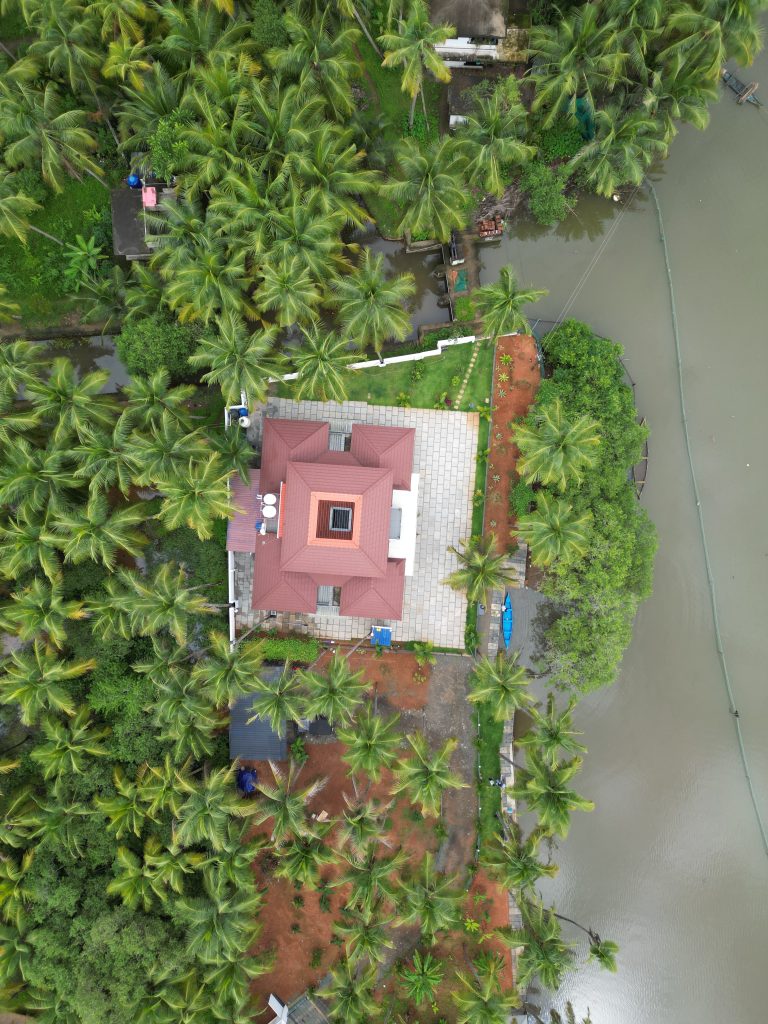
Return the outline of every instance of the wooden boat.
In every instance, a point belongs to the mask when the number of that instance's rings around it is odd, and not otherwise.
[[[721,77],[724,84],[737,94],[739,104],[747,102],[758,107],[762,107],[762,103],[755,94],[758,87],[758,83],[754,82],[747,84],[742,82],[726,68],[722,68],[721,73]]]
[[[502,608],[502,614],[501,618],[502,630],[505,648],[509,648],[513,629],[513,613],[509,594],[507,592]]]

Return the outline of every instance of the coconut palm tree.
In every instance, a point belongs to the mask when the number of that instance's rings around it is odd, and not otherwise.
[[[14,238],[26,246],[29,231],[42,235],[63,247],[65,243],[60,239],[32,225],[29,219],[34,213],[42,208],[37,202],[18,190],[14,174],[0,174],[0,235],[10,238]]]
[[[382,65],[387,68],[402,68],[402,90],[412,98],[409,114],[409,130],[413,129],[415,105],[419,94],[423,95],[424,74],[428,72],[441,82],[449,82],[450,72],[434,48],[455,36],[455,27],[448,25],[433,26],[429,20],[429,10],[423,0],[411,0],[405,17],[399,20],[396,32],[386,32],[378,38],[385,50]],[[426,119],[426,108],[424,104],[424,114]]]
[[[137,91],[142,91],[145,87],[146,77],[152,68],[152,64],[148,57],[148,50],[142,38],[138,38],[135,42],[125,38],[110,41],[108,45],[107,55],[101,69],[102,76],[107,80],[117,79],[124,86],[128,85]]]
[[[80,620],[86,617],[82,601],[63,599],[60,579],[45,580],[38,577],[32,580],[29,585],[11,594],[11,602],[0,609],[0,629],[17,634],[23,643],[30,643],[41,638],[54,648],[61,649],[67,641],[66,622]]]
[[[5,461],[0,466],[0,503],[14,507],[20,512],[30,511],[39,514],[47,510],[52,514],[62,511],[67,508],[76,489],[84,484],[73,473],[66,449],[51,439],[47,448],[35,448],[25,438],[18,436],[5,452]]]
[[[591,928],[586,927],[571,918],[556,912],[554,908],[550,908],[552,915],[560,921],[564,921],[576,927],[586,934],[589,940],[589,959],[594,960],[604,969],[613,973],[617,971],[616,955],[619,950],[618,944],[610,940],[604,940]]]
[[[538,406],[528,421],[514,428],[512,439],[520,450],[521,456],[517,464],[517,469],[522,478],[529,483],[537,482],[547,486],[553,486],[562,491],[570,484],[581,482],[583,469],[595,466],[597,459],[596,450],[600,442],[598,424],[587,415],[581,415],[572,420],[568,419],[559,398]]]
[[[156,684],[157,693],[154,705],[154,721],[161,731],[161,738],[173,743],[173,757],[177,762],[190,757],[197,761],[203,761],[213,753],[215,731],[221,727],[221,719],[207,696],[201,692],[199,686],[188,673],[177,668],[170,672]]]
[[[180,765],[171,760],[170,754],[166,753],[162,764],[158,766],[148,766],[144,769],[140,769],[137,780],[141,793],[141,798],[147,803],[147,814],[152,818],[164,815],[173,818],[180,818],[183,807],[194,788],[189,775],[190,761]]]
[[[5,922],[14,926],[20,931],[26,922],[27,909],[35,894],[32,882],[28,877],[35,851],[31,849],[24,853],[18,862],[12,857],[0,858],[0,915]]]
[[[320,93],[323,97],[332,120],[341,123],[352,113],[354,106],[349,81],[357,73],[357,65],[352,56],[353,48],[360,35],[353,27],[335,27],[329,32],[327,8],[321,16],[307,22],[289,9],[284,16],[284,22],[290,41],[289,46],[269,51],[266,58],[278,77],[298,79],[303,89],[310,95]]]
[[[396,176],[381,186],[381,193],[399,205],[404,212],[397,231],[436,238],[441,241],[448,241],[452,230],[464,228],[467,218],[467,198],[464,175],[465,160],[462,148],[454,138],[446,136],[423,149],[413,138],[406,138],[396,149]]]
[[[122,415],[111,430],[87,427],[82,428],[82,442],[72,450],[78,464],[75,476],[87,481],[91,492],[108,493],[113,487],[117,487],[124,496],[128,495],[137,471],[137,464],[133,454],[129,420]]]
[[[88,113],[80,109],[70,109],[51,80],[40,89],[30,84],[8,81],[0,89],[0,132],[5,139],[4,160],[7,167],[13,169],[24,167],[37,168],[48,185],[56,192],[61,192],[68,176],[80,177],[80,172],[86,171],[100,181],[103,177],[103,170],[91,155],[96,149],[96,141],[87,127]]]
[[[450,761],[459,741],[454,738],[448,739],[438,750],[433,753],[425,736],[420,732],[405,737],[413,750],[412,756],[407,760],[400,760],[394,770],[395,780],[391,790],[394,794],[405,792],[409,800],[420,808],[424,816],[439,817],[441,810],[443,794],[448,789],[467,788],[466,784],[457,773],[450,770]]]
[[[41,371],[45,364],[40,352],[40,347],[25,340],[6,341],[0,348],[0,400],[3,404],[15,402],[19,391],[31,382],[39,380]],[[34,421],[30,421],[30,426],[34,425]]]
[[[422,940],[434,945],[438,931],[450,931],[458,926],[463,893],[457,884],[458,879],[445,876],[436,870],[433,853],[427,852],[422,862],[419,873],[416,877],[400,881],[403,900],[400,909],[400,921],[404,924],[419,923]]]
[[[216,322],[215,329],[202,337],[196,350],[188,359],[194,367],[212,367],[201,378],[205,383],[219,385],[226,404],[239,402],[241,391],[245,391],[251,403],[258,404],[266,399],[270,379],[278,375],[282,359],[275,350],[276,328],[266,327],[252,333],[247,331],[241,316],[228,310]]]
[[[121,846],[117,848],[116,859],[116,870],[115,878],[108,883],[106,891],[111,895],[119,896],[125,906],[132,910],[138,909],[139,905],[145,914],[151,910],[157,896],[150,879],[140,858],[126,847]]]
[[[41,570],[50,581],[57,579],[61,571],[61,563],[58,551],[52,541],[49,514],[27,507],[19,508],[13,518],[0,525],[0,575],[8,579],[17,579],[27,573]]]
[[[189,431],[191,423],[188,405],[197,392],[193,385],[183,385],[170,388],[170,376],[166,368],[161,368],[149,377],[135,376],[122,389],[127,405],[124,415],[128,416],[129,420],[143,430],[159,423],[166,417]]]
[[[519,88],[513,75],[498,81],[489,97],[479,97],[456,136],[464,147],[467,161],[465,172],[468,181],[477,182],[488,193],[501,197],[510,180],[512,169],[527,162],[535,155],[536,148],[525,143],[527,113],[519,97]]]
[[[48,848],[56,851],[57,857],[66,854],[71,860],[80,860],[83,856],[83,836],[81,827],[83,820],[92,813],[88,807],[79,802],[67,803],[54,796],[47,799],[35,795],[34,800],[36,807],[29,828],[29,839],[34,841],[36,848]]]
[[[525,289],[520,288],[513,268],[509,265],[501,268],[498,282],[475,290],[473,298],[478,315],[482,320],[485,334],[494,342],[503,334],[516,333],[530,333],[530,324],[522,311],[524,306],[538,301],[549,293],[545,290]]]
[[[262,679],[256,673],[251,681],[255,699],[252,709],[253,715],[248,720],[248,725],[257,718],[268,722],[271,728],[280,737],[285,736],[286,722],[299,720],[307,716],[305,698],[298,674],[291,669],[290,662],[286,662],[283,671],[276,680]]]
[[[456,971],[456,979],[462,987],[450,992],[458,1010],[457,1024],[505,1024],[509,1019],[511,1010],[518,1005],[518,998],[514,992],[502,993],[497,970],[481,970],[476,964],[472,975],[460,971]]]
[[[232,818],[245,818],[253,815],[256,809],[254,804],[244,801],[238,796],[234,782],[235,767],[207,770],[199,780],[181,776],[175,769],[172,781],[164,787],[165,791],[177,786],[188,796],[178,809],[175,841],[183,848],[205,844],[216,852],[224,850],[229,838],[228,828]]]
[[[67,723],[49,715],[43,718],[41,723],[46,742],[40,744],[30,753],[31,759],[38,763],[46,780],[54,779],[54,794],[58,794],[63,780],[69,773],[82,774],[89,758],[106,756],[108,752],[102,743],[112,730],[106,727],[93,727],[90,718],[90,709],[83,705]]]
[[[371,964],[383,963],[388,949],[392,948],[393,942],[389,935],[388,927],[392,920],[383,916],[382,908],[377,905],[370,911],[351,909],[345,909],[343,916],[335,925],[335,932],[344,939],[346,956],[351,964],[357,964],[363,957]]]
[[[510,948],[518,948],[516,984],[522,991],[537,977],[546,988],[553,990],[559,988],[563,977],[573,964],[573,948],[563,940],[559,922],[550,909],[543,906],[541,900],[526,899],[519,902],[523,924],[521,929],[501,928],[496,933]]]
[[[306,400],[329,401],[343,402],[347,396],[345,377],[348,373],[347,368],[356,356],[349,351],[346,339],[332,331],[325,332],[321,330],[319,323],[315,321],[310,329],[303,329],[304,339],[302,346],[293,353],[293,363],[297,373],[295,384],[295,397],[297,401]]]
[[[187,942],[190,953],[205,962],[214,964],[225,958],[244,953],[252,941],[255,931],[254,918],[263,901],[262,895],[254,889],[233,890],[213,872],[204,872],[205,897],[183,897],[175,903],[179,917],[187,926]]]
[[[286,161],[286,168],[297,189],[312,189],[316,209],[320,212],[341,213],[348,225],[361,228],[370,218],[367,212],[358,202],[358,197],[378,192],[380,181],[380,173],[364,168],[365,153],[355,145],[352,133],[339,125],[326,122],[313,131],[306,144],[290,153]]]
[[[582,734],[573,728],[573,711],[578,702],[577,698],[572,698],[563,710],[558,711],[554,694],[549,692],[545,713],[533,708],[528,711],[533,723],[532,728],[517,740],[520,746],[535,748],[544,760],[555,766],[561,752],[567,756],[577,756],[586,752],[586,747],[575,738]]]
[[[286,84],[275,78],[256,83],[251,98],[259,153],[254,155],[257,173],[265,176],[271,185],[283,186],[291,169],[294,154],[305,150],[310,143],[313,133],[321,124],[325,107],[323,98],[319,95],[309,97],[296,83]]]
[[[279,862],[274,872],[277,877],[285,878],[297,887],[317,888],[320,883],[320,874],[321,868],[333,863],[336,859],[334,851],[326,842],[328,833],[333,826],[330,822],[321,823],[315,822],[304,834],[295,836],[277,848]]]
[[[0,928],[0,980],[10,989],[11,985],[20,978],[23,982],[27,982],[30,968],[34,953],[34,946],[28,941],[27,930],[23,924],[20,929],[13,925],[3,924]]]
[[[532,748],[527,751],[526,767],[518,768],[511,793],[515,798],[525,800],[528,810],[537,815],[542,829],[564,838],[569,830],[571,813],[575,810],[589,811],[594,809],[594,803],[580,796],[568,784],[581,768],[582,758],[576,757],[552,765],[536,749]]]
[[[231,647],[227,634],[219,631],[214,631],[209,634],[209,644],[207,652],[193,667],[191,675],[193,683],[200,687],[213,706],[218,708],[230,706],[238,697],[250,690],[261,668],[263,657],[261,643],[255,640],[243,641]]]
[[[540,861],[538,854],[539,845],[546,835],[540,828],[535,828],[525,837],[518,823],[508,818],[506,825],[508,836],[495,838],[492,844],[481,851],[482,862],[492,876],[504,889],[524,893],[532,891],[540,877],[554,877],[558,870],[558,865]]]
[[[336,651],[323,672],[313,671],[301,671],[299,675],[306,694],[306,716],[326,718],[332,726],[336,724],[349,725],[357,708],[370,684],[365,681],[363,670],[353,672],[346,657]]]
[[[334,301],[338,309],[338,315],[347,338],[364,351],[370,344],[378,354],[384,342],[392,338],[402,342],[411,330],[410,316],[405,305],[415,292],[414,276],[409,273],[388,279],[384,270],[383,255],[366,248],[359,263],[352,273],[339,279],[334,286]]]
[[[51,418],[54,424],[53,441],[67,441],[74,433],[80,441],[84,441],[86,431],[95,427],[111,427],[116,419],[116,412],[112,398],[102,393],[109,378],[109,372],[103,369],[85,374],[78,380],[74,364],[67,358],[57,358],[52,362],[49,376],[45,379],[30,381],[26,387],[27,394],[41,417]]]
[[[115,838],[120,840],[128,831],[137,837],[141,835],[142,830],[147,819],[157,822],[157,818],[149,813],[142,788],[138,780],[132,781],[126,778],[121,768],[117,767],[113,773],[114,795],[95,798],[94,803],[97,810],[108,818],[107,830],[114,832]]]
[[[341,210],[327,210],[327,204],[321,203],[320,191],[292,185],[279,200],[266,206],[258,234],[252,233],[248,240],[254,261],[262,272],[271,262],[283,267],[292,267],[293,274],[300,277],[306,271],[313,284],[321,290],[352,266],[344,255],[341,234],[347,219]]]
[[[489,705],[494,721],[503,722],[512,717],[516,711],[530,706],[532,699],[529,690],[530,675],[525,668],[517,664],[519,651],[508,657],[501,653],[492,661],[483,657],[476,664],[474,668],[471,683],[472,688],[468,698],[471,703]]]
[[[166,847],[157,836],[150,836],[144,845],[144,871],[152,890],[163,903],[172,892],[178,895],[184,893],[184,880],[204,863],[205,857],[204,853],[185,851],[174,843]]]
[[[207,439],[213,452],[217,453],[223,463],[231,468],[247,486],[250,482],[250,475],[254,460],[254,449],[248,439],[247,432],[240,428],[239,424],[231,420],[229,426],[222,430],[209,435]]]
[[[399,972],[399,976],[405,987],[407,998],[417,1006],[421,1006],[425,1002],[430,1003],[434,1001],[435,993],[443,978],[445,970],[445,966],[429,952],[423,954],[417,950],[413,956],[412,967],[402,967]]]
[[[569,166],[572,170],[580,170],[599,195],[610,196],[620,187],[627,184],[640,185],[654,159],[665,156],[668,149],[668,139],[664,134],[665,126],[643,110],[636,110],[624,115],[616,104],[595,112],[595,136],[572,159]]]
[[[190,460],[188,466],[174,476],[158,479],[156,483],[164,495],[158,516],[170,531],[184,525],[196,533],[201,540],[210,539],[213,534],[213,524],[216,519],[229,518],[232,514],[228,482],[231,472],[217,453],[210,453],[202,463]]]
[[[91,659],[69,662],[63,661],[58,653],[42,639],[35,639],[31,650],[14,649],[0,664],[0,702],[7,704],[19,704],[21,711],[21,722],[26,725],[36,724],[44,713],[53,712],[74,715],[75,709],[72,697],[64,684],[80,677],[95,669],[96,661]]]
[[[583,557],[588,548],[588,531],[591,520],[590,512],[577,516],[572,507],[563,499],[555,497],[544,491],[537,494],[535,511],[521,517],[517,525],[517,533],[529,546],[533,562],[539,566],[548,566],[558,560],[570,560]]]
[[[393,800],[383,804],[372,798],[363,799],[358,795],[351,797],[345,792],[343,796],[346,808],[339,824],[338,843],[340,848],[347,847],[357,856],[363,856],[371,846],[380,843],[388,847],[392,845],[386,837],[388,815],[393,805]]]
[[[381,776],[382,769],[391,767],[396,759],[401,743],[401,737],[397,727],[400,716],[396,714],[386,718],[377,714],[371,706],[365,706],[355,717],[354,722],[335,730],[337,736],[348,748],[342,756],[353,772],[364,776],[374,782],[378,782]]]
[[[493,534],[482,537],[473,537],[462,543],[464,551],[451,547],[447,549],[459,559],[460,568],[452,573],[444,582],[453,589],[465,591],[470,603],[480,602],[487,603],[489,593],[493,590],[504,590],[512,581],[511,572],[507,566],[507,556],[503,554],[496,554],[495,538]]]
[[[150,636],[166,629],[181,647],[186,641],[186,634],[190,617],[213,613],[216,609],[199,592],[186,586],[186,576],[183,568],[164,562],[152,577],[146,577],[121,569],[109,583],[115,582],[114,588],[110,590],[106,601],[92,600],[88,604],[95,617],[94,630],[99,634],[110,622],[110,612],[114,610],[127,617],[133,635]]]
[[[331,1018],[349,1024],[366,1024],[372,1018],[380,1014],[381,1007],[373,995],[376,983],[376,966],[369,964],[362,968],[346,959],[331,972],[331,982],[323,991],[323,999],[329,1003]]]
[[[264,263],[259,269],[262,280],[255,298],[258,308],[263,311],[275,314],[279,325],[284,327],[297,323],[306,323],[312,320],[315,310],[321,299],[321,292],[307,268],[302,266],[302,260],[297,254],[293,258]]]
[[[215,994],[216,998],[214,1013],[221,1019],[226,1019],[227,1015],[240,1013],[240,1008],[247,1004],[251,998],[250,981],[274,969],[276,955],[273,951],[245,958],[237,954],[230,958],[221,959],[207,969],[204,978],[204,986]]]
[[[319,778],[300,789],[295,788],[300,770],[296,768],[294,761],[290,762],[287,774],[283,772],[276,763],[269,761],[274,783],[259,782],[257,788],[262,797],[254,809],[254,820],[260,824],[273,818],[272,842],[279,846],[288,839],[306,835],[311,831],[306,818],[306,804],[325,787],[327,779]]]
[[[350,885],[347,906],[370,912],[385,898],[394,904],[398,888],[393,879],[398,876],[408,859],[407,854],[400,849],[390,856],[378,857],[375,843],[370,845],[358,855],[351,850],[344,850],[340,853],[347,865],[339,876],[330,883],[334,886]]]
[[[185,427],[168,412],[164,412],[158,422],[152,423],[145,432],[130,435],[127,457],[135,467],[135,481],[144,487],[162,480],[174,480],[182,476],[191,464],[199,464],[212,453],[202,433]]]
[[[198,320],[206,325],[227,310],[251,309],[245,298],[248,282],[243,257],[230,250],[224,242],[212,236],[209,230],[201,243],[190,247],[189,257],[176,272],[170,270],[164,254],[168,248],[159,248],[150,264],[159,267],[161,275],[165,281],[164,298],[169,308],[176,312],[181,322]]]
[[[129,505],[111,511],[106,496],[100,492],[92,492],[85,507],[68,512],[55,512],[52,522],[54,542],[63,552],[65,563],[79,564],[85,561],[97,561],[105,565],[110,572],[114,570],[118,552],[125,552],[135,558],[140,555],[149,538],[137,526],[147,519],[144,503]]]
[[[682,120],[701,130],[705,129],[709,121],[708,105],[717,99],[717,84],[697,67],[692,67],[682,54],[672,54],[666,62],[652,71],[643,93],[642,104],[654,120],[664,124],[664,137],[671,138],[675,131],[674,121]]]
[[[571,11],[552,26],[540,25],[531,30],[530,51],[534,60],[534,73],[531,78],[537,86],[532,109],[546,111],[544,122],[546,127],[567,113],[575,114],[577,97],[583,99],[594,109],[599,99],[611,93],[626,80],[625,70],[629,57],[624,26],[617,20],[606,17],[602,7],[589,4]]]

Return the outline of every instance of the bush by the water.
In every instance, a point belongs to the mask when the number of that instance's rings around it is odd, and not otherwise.
[[[548,572],[543,590],[555,603],[561,613],[545,634],[545,656],[555,681],[587,691],[612,682],[631,636],[632,624],[639,603],[651,594],[656,531],[644,508],[638,502],[628,473],[640,458],[647,428],[638,424],[633,392],[624,379],[620,345],[595,335],[588,325],[569,319],[545,338],[542,346],[553,375],[540,387],[536,409],[559,399],[568,420],[585,414],[597,422],[601,439],[595,465],[585,470],[581,486],[568,488],[564,495],[576,514],[592,516],[588,548],[584,557],[555,562]]]
[[[528,203],[530,211],[539,224],[549,226],[563,220],[569,211],[568,203],[563,193],[570,174],[565,167],[552,167],[535,159],[524,170],[521,177],[521,187],[528,195]]]
[[[584,140],[579,129],[568,122],[558,121],[549,128],[541,130],[538,136],[539,155],[544,161],[549,163],[559,160],[571,159],[584,145]]]
[[[116,339],[116,345],[119,356],[130,373],[148,375],[165,366],[174,382],[193,379],[195,375],[188,362],[189,356],[197,345],[200,334],[199,326],[182,325],[170,314],[160,311],[152,315],[126,324]]]

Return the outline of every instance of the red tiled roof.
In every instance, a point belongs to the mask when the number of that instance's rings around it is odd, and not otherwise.
[[[286,480],[286,466],[289,461],[313,461],[328,450],[329,426],[328,422],[316,422],[265,418],[262,445],[261,483],[263,488],[263,493],[277,493],[280,482]]]
[[[258,535],[255,525],[256,519],[260,517],[261,503],[256,497],[259,490],[260,475],[258,470],[251,470],[249,484],[245,484],[239,476],[231,479],[231,496],[234,515],[227,525],[227,551],[247,553],[253,552]]]
[[[280,569],[280,556],[282,544],[274,535],[261,536],[256,546],[254,563],[253,608],[258,609],[292,612],[315,612],[317,608],[317,586],[310,576],[302,573],[283,573]]]
[[[348,576],[381,577],[385,576],[389,541],[389,524],[393,485],[391,470],[344,465],[292,462],[287,466],[284,523],[281,562],[281,571]],[[334,499],[354,503],[352,540],[316,540],[313,515],[318,499]]]
[[[405,561],[401,559],[387,561],[386,576],[378,579],[364,578],[355,578],[344,585],[341,590],[340,611],[341,615],[398,620],[402,618],[403,600],[405,578],[404,573]]]
[[[410,490],[415,434],[414,428],[385,427],[362,424],[354,424],[352,428],[351,441],[351,454],[363,465],[391,469],[393,474],[393,486],[398,489]]]

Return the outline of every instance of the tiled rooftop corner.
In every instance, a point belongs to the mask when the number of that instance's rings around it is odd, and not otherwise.
[[[447,549],[470,536],[479,422],[478,414],[370,405],[364,402],[328,403],[294,401],[271,397],[266,406],[267,417],[328,421],[351,428],[353,423],[416,428],[413,471],[420,474],[417,536],[414,575],[406,579],[402,620],[384,623],[392,627],[394,641],[429,641],[440,647],[463,648],[467,605],[464,594],[452,590],[442,582],[457,566],[457,559]],[[279,616],[274,625],[281,629],[299,629],[328,639],[349,640],[366,636],[375,620],[333,615]],[[236,596],[239,602],[238,625],[243,628],[251,627],[267,610],[251,609],[252,575],[252,556],[236,556]]]

